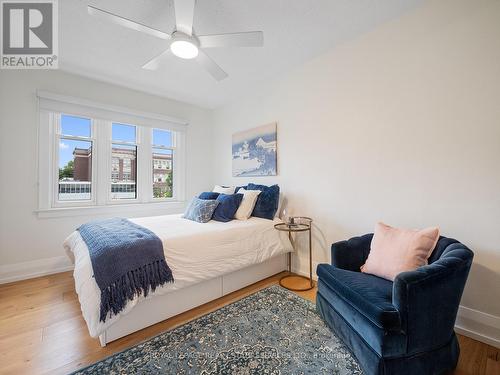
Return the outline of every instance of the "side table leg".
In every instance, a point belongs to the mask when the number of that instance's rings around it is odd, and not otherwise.
[[[309,271],[310,277],[309,275],[310,282],[310,286],[313,287],[312,268],[312,226],[309,230],[309,263],[310,273]]]

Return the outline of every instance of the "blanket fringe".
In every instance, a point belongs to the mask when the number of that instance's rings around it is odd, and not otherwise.
[[[137,269],[129,271],[120,278],[101,291],[100,317],[100,321],[104,322],[108,316],[108,314],[115,315],[122,311],[128,302],[138,296],[142,295],[146,298],[150,291],[154,292],[158,286],[174,281],[172,273],[165,260],[161,259]]]

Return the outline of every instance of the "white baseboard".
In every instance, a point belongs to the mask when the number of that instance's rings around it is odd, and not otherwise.
[[[303,267],[300,269],[294,269],[292,266],[292,272],[294,272],[300,275],[307,277],[309,277],[309,269],[307,269]],[[312,265],[312,277],[315,282],[318,278],[316,272],[317,267],[320,262],[317,262],[313,260]]]
[[[500,317],[486,313],[470,308],[461,305],[459,308],[457,319],[455,326],[457,332],[461,334],[495,347],[500,348]]]
[[[0,265],[0,284],[12,282],[56,273],[68,271],[73,269],[71,262],[67,256],[59,256],[57,257],[48,258],[32,261],[12,264],[4,265]]]

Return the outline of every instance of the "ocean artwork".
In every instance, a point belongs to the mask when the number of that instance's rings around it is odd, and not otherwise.
[[[266,125],[233,134],[232,141],[232,172],[234,177],[259,176],[272,176],[277,175],[277,128],[276,123],[272,123]]]

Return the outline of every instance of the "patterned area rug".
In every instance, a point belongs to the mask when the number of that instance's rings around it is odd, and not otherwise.
[[[328,328],[316,312],[314,304],[279,286],[272,286],[181,326],[161,334],[149,340],[76,372],[76,374],[230,374],[236,375],[265,374],[363,374],[355,359],[346,347]]]

